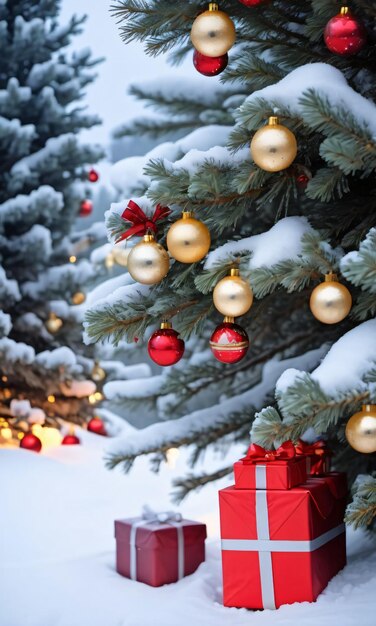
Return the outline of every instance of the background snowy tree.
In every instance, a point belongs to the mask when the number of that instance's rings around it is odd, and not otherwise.
[[[74,36],[81,31],[85,18],[72,17],[67,25],[58,24],[60,0],[44,0],[40,2],[8,0],[0,3],[0,42],[2,53],[0,80],[0,295],[1,414],[17,429],[29,412],[26,404],[9,409],[12,400],[26,399],[35,407],[43,408],[52,422],[58,416],[81,424],[94,410],[87,398],[93,383],[77,382],[90,379],[93,365],[89,352],[83,353],[81,324],[82,310],[81,295],[86,283],[95,277],[96,269],[87,259],[73,264],[80,251],[103,236],[103,227],[72,235],[72,228],[78,216],[81,203],[90,193],[87,177],[90,166],[103,155],[99,146],[84,145],[79,141],[78,132],[99,123],[99,118],[88,113],[80,103],[84,88],[96,77],[92,70],[96,63],[89,50],[69,53],[65,50]]]
[[[372,21],[376,14],[374,3],[364,0],[351,3],[357,16],[368,30],[368,42],[362,51],[352,56],[334,55],[323,43],[325,23],[339,11],[336,0],[316,0],[311,3],[274,1],[248,7],[234,0],[221,3],[221,9],[227,11],[236,24],[237,45],[221,78],[224,86],[212,85],[213,79],[200,79],[195,90],[189,80],[178,96],[169,83],[138,92],[167,114],[166,119],[141,120],[123,132],[166,133],[193,130],[188,136],[173,143],[164,143],[138,162],[128,162],[129,189],[124,202],[113,205],[106,221],[113,239],[128,227],[120,217],[130,197],[151,213],[157,202],[172,207],[172,220],[178,219],[182,209],[191,210],[210,228],[212,239],[211,251],[204,262],[186,266],[175,261],[163,282],[151,288],[129,282],[112,293],[110,299],[98,301],[87,314],[86,327],[91,340],[134,340],[165,318],[173,317],[174,326],[188,341],[186,359],[170,370],[123,391],[124,398],[162,404],[165,421],[133,434],[113,449],[108,463],[129,468],[139,454],[151,454],[156,468],[170,447],[193,445],[192,466],[210,445],[226,449],[235,441],[249,442],[249,429],[254,442],[270,447],[290,438],[325,433],[335,453],[334,467],[347,470],[352,483],[359,474],[347,518],[355,524],[374,525],[376,510],[375,454],[359,454],[347,445],[343,432],[348,419],[362,404],[375,402],[376,338],[375,301],[376,266],[374,172],[376,166],[374,52]],[[172,61],[178,61],[193,48],[188,38],[194,18],[206,7],[197,2],[184,3],[184,14],[178,2],[123,0],[115,8],[125,42],[135,39],[145,41],[146,51],[152,55],[171,51]],[[250,336],[251,347],[244,361],[229,367],[209,359],[208,338],[221,319],[212,304],[212,289],[236,262],[249,281],[257,301],[241,321]],[[293,165],[279,173],[264,172],[251,161],[248,146],[255,132],[273,114],[295,133],[299,150]],[[337,272],[350,289],[354,302],[351,315],[338,325],[324,325],[315,320],[309,309],[310,293],[329,271]],[[233,471],[229,466],[209,474],[193,473],[177,482],[177,497]],[[163,244],[169,223],[159,233]]]

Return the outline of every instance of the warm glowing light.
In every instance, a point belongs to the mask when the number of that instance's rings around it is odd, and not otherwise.
[[[180,455],[180,452],[178,448],[171,448],[166,451],[166,460],[167,464],[170,469],[174,469],[176,467],[177,461]]]
[[[3,382],[7,382],[8,381],[8,377],[5,375],[3,375],[1,379]]]
[[[74,255],[71,255],[69,258],[70,263],[76,263],[77,259],[78,258]]]
[[[88,397],[89,403],[94,405],[104,399],[104,395],[100,392],[96,392],[94,393],[89,395]]]
[[[52,394],[48,396],[47,399],[49,403],[54,403],[56,399],[54,395],[53,396]]]
[[[9,428],[3,428],[0,430],[0,434],[3,439],[8,440],[12,439],[12,430]]]
[[[32,425],[32,433],[40,439],[42,443],[42,448],[50,447],[59,446],[62,440],[62,436],[60,432],[57,428],[51,427],[44,427],[39,424]]]
[[[10,399],[12,396],[12,392],[8,389],[4,389],[3,391],[3,395],[5,399]]]
[[[21,432],[19,432],[18,435],[18,439],[21,439],[19,440],[23,439],[25,433]]]
[[[106,256],[105,261],[105,266],[107,269],[111,269],[114,265],[115,261],[112,252],[111,252]]]

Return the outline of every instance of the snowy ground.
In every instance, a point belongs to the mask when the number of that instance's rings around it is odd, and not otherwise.
[[[113,519],[138,513],[145,502],[158,510],[172,509],[169,499],[171,477],[184,474],[186,454],[181,453],[175,469],[165,466],[158,476],[150,474],[146,459],[140,459],[131,474],[125,476],[120,472],[109,472],[102,466],[103,446],[108,440],[83,432],[84,445],[51,449],[41,456],[21,450],[0,450],[1,499],[0,580],[0,626],[244,626],[291,626],[292,622],[305,626],[355,626],[370,626],[375,624],[376,553],[370,539],[359,533],[349,533],[349,565],[331,583],[315,604],[299,604],[283,607],[277,611],[255,612],[224,608],[221,604],[221,575],[218,527],[217,488],[213,486],[188,498],[181,508],[184,516],[205,521],[208,525],[207,560],[195,574],[175,584],[156,589],[119,577],[114,568]],[[208,457],[205,464],[218,464]],[[240,449],[231,451],[237,457]]]

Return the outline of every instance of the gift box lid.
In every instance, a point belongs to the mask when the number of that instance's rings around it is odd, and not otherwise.
[[[184,519],[179,522],[172,523],[146,520],[143,524],[137,527],[136,540],[137,547],[143,549],[174,548],[177,544],[177,533],[176,526],[178,525],[183,529],[184,539],[184,545],[187,547],[201,541],[205,541],[207,534],[206,524],[200,522]],[[115,520],[115,536],[116,540],[130,544],[130,537],[132,526],[143,519],[139,517]]]

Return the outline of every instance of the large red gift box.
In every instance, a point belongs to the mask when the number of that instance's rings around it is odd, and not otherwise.
[[[295,602],[314,601],[335,574],[346,565],[345,527],[343,522],[347,493],[345,474],[333,473],[325,477],[309,478],[306,483],[291,489],[276,490],[258,489],[240,489],[233,486],[219,491],[222,550],[224,606],[241,607],[253,609],[274,608]]]
[[[297,456],[295,447],[291,442],[287,442],[275,451],[269,451],[255,444],[251,445],[246,456],[235,463],[234,468],[235,484],[237,488],[256,488],[256,479],[260,480],[260,468],[265,467],[265,472],[262,468],[263,475],[265,482],[262,488],[271,489],[289,489],[304,482],[307,477],[307,464],[305,456]]]
[[[134,518],[115,521],[116,554],[116,568],[119,574],[155,587],[174,582],[193,573],[205,558],[206,525],[198,522],[178,518],[164,521],[139,518]]]

